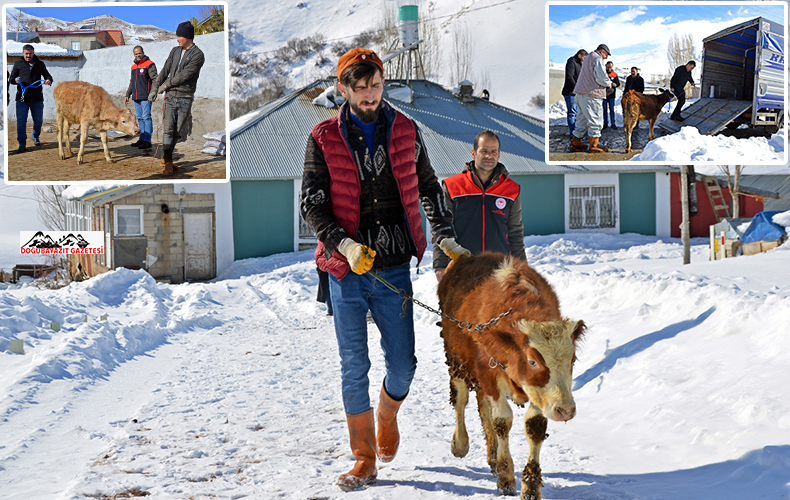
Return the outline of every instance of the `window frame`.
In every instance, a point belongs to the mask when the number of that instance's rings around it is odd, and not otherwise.
[[[144,221],[144,205],[113,205],[113,236],[124,237],[142,236],[145,234]],[[119,221],[118,214],[119,210],[132,210],[134,209],[138,210],[140,226],[140,233],[128,234],[119,233]]]

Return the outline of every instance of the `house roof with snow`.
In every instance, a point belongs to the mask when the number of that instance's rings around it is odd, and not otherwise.
[[[35,55],[41,57],[73,57],[78,58],[82,55],[82,51],[79,50],[67,49],[54,45],[42,43],[30,43],[34,48]],[[22,57],[22,51],[25,43],[12,40],[6,40],[6,52],[8,57]],[[12,64],[11,60],[8,64]]]
[[[672,167],[644,165],[634,161],[634,165],[546,165],[544,121],[477,97],[464,102],[452,92],[437,84],[426,80],[411,80],[412,99],[409,103],[397,96],[404,92],[403,81],[388,80],[384,98],[394,107],[416,122],[421,131],[432,165],[438,176],[445,177],[458,173],[471,156],[472,141],[478,132],[487,129],[495,131],[501,139],[501,161],[513,175],[534,174],[558,174],[592,172],[641,172],[674,171]],[[338,107],[329,108],[313,104],[313,100],[332,91],[336,78],[319,80],[231,122],[230,176],[232,180],[249,179],[293,179],[302,177],[305,145],[312,126],[337,114]]]
[[[8,31],[6,34],[6,40],[13,41],[17,41],[20,43],[25,43],[33,41],[40,42],[40,40],[37,33],[33,32],[28,32],[22,31],[18,32],[12,31]]]

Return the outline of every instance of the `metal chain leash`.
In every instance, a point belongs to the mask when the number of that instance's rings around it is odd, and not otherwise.
[[[495,317],[485,323],[479,324],[472,323],[467,320],[459,320],[423,303],[409,294],[404,290],[396,287],[378,274],[371,270],[368,273],[398,295],[403,301],[401,316],[405,316],[407,301],[411,301],[421,307],[429,311],[455,323],[462,329],[469,331],[475,331],[480,332],[497,322],[508,315],[512,312],[511,308]]]

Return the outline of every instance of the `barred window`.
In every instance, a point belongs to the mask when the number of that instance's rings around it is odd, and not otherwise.
[[[569,194],[569,229],[575,229],[614,228],[616,213],[614,195],[614,186],[590,186],[588,187],[570,187]]]

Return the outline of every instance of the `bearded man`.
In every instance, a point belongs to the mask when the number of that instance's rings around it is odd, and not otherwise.
[[[301,215],[315,233],[318,241],[315,257],[319,268],[329,273],[333,315],[341,362],[342,393],[351,446],[356,462],[350,471],[341,475],[336,483],[344,490],[353,490],[374,482],[377,476],[376,457],[387,463],[394,458],[400,442],[396,415],[409,390],[416,368],[414,328],[412,303],[403,301],[401,297],[373,277],[369,270],[411,295],[412,289],[409,266],[413,256],[420,260],[427,246],[420,213],[420,203],[431,225],[433,240],[452,257],[469,252],[456,243],[451,214],[444,202],[444,195],[433,170],[416,124],[382,99],[384,87],[383,64],[373,50],[354,48],[339,58],[337,71],[338,87],[345,101],[335,116],[321,122],[313,128],[306,149],[300,204]],[[380,333],[387,370],[380,392],[375,426],[369,393],[367,316],[368,310]]]

